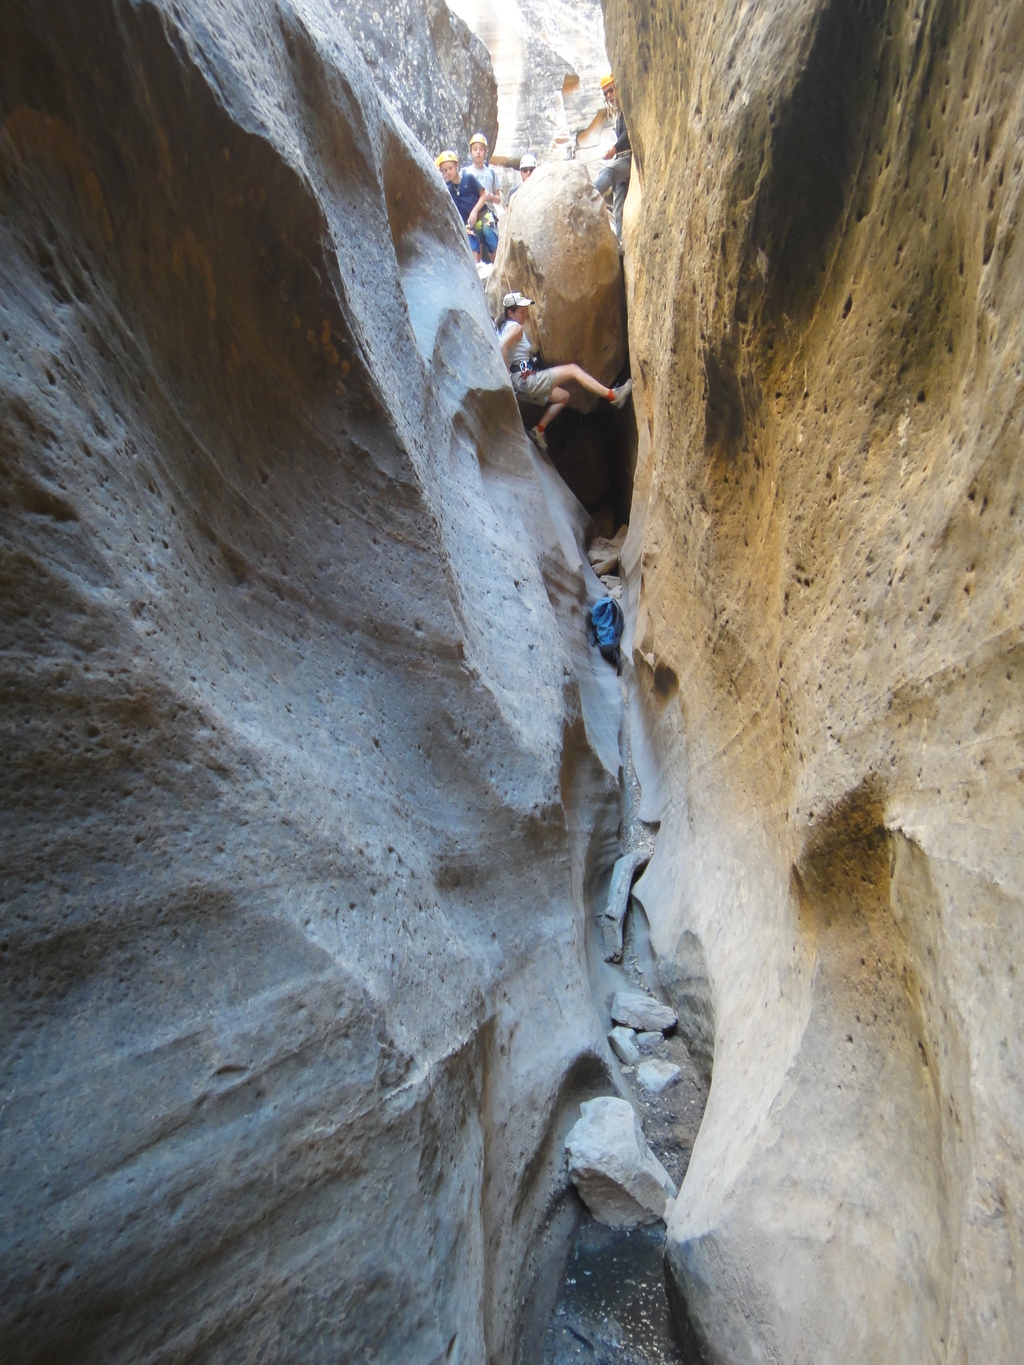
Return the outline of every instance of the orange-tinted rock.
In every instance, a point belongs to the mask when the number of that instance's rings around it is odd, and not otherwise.
[[[1013,1196],[1024,1168],[1022,827],[1024,493],[1019,424],[1024,280],[1018,104],[1024,45],[1014,10],[1001,5],[837,6],[809,0],[775,11],[715,1],[677,9],[635,0],[609,0],[607,35],[642,183],[642,202],[627,242],[632,352],[641,442],[633,520],[626,546],[635,663],[646,695],[645,796],[662,832],[640,893],[667,970],[699,946],[714,996],[714,1088],[669,1231],[669,1264],[717,1361],[864,1362],[1015,1360],[1022,1327],[1021,1212]]]

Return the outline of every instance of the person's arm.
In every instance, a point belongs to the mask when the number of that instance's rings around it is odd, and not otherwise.
[[[509,353],[513,345],[519,340],[523,333],[522,325],[513,321],[506,327],[499,346],[507,368],[509,365]]]
[[[479,199],[468,216],[467,223],[470,228],[474,227],[479,213],[487,199],[486,191],[481,190]]]
[[[467,171],[463,173],[462,186],[468,188],[479,196],[475,205],[465,218],[466,226],[471,229],[475,227],[477,216],[486,200],[486,190],[475,177]]]

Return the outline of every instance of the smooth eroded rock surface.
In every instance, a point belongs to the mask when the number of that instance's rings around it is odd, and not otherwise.
[[[666,1201],[675,1198],[676,1189],[668,1173],[649,1149],[634,1110],[628,1101],[615,1097],[601,1097],[581,1104],[581,1117],[565,1139],[570,1177],[596,1220],[612,1228],[638,1227],[665,1217]]]
[[[327,3],[219,0],[10,3],[0,24],[0,578],[3,755],[0,953],[0,1337],[4,1361],[511,1360],[538,1247],[564,1205],[563,1139],[581,1098],[603,1087],[605,1044],[580,963],[589,795],[609,787],[584,735],[614,764],[615,713],[581,714],[572,654],[587,659],[581,630],[560,627],[581,598],[579,524],[526,442],[464,237],[431,161],[383,104],[353,40]]]
[[[1024,1322],[1019,1188],[1024,1157],[1024,917],[1022,913],[1024,464],[1021,456],[1023,271],[1021,99],[1024,33],[1018,8],[998,4],[836,5],[810,0],[771,9],[719,0],[678,8],[609,0],[605,26],[643,190],[627,240],[632,359],[641,439],[633,517],[625,548],[632,655],[647,703],[633,730],[648,819],[662,819],[657,851],[642,885],[654,946],[699,1029],[714,1017],[714,1087],[668,1236],[670,1268],[716,1361],[803,1364],[1016,1361]]]

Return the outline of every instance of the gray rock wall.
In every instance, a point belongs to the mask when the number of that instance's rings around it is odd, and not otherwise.
[[[443,0],[332,0],[330,4],[366,62],[375,83],[414,134],[435,155],[443,149],[453,148],[468,163],[470,136],[482,130],[493,148],[497,135],[497,88],[488,49],[457,14],[449,10]]]
[[[3,752],[0,953],[0,1337],[4,1361],[510,1360],[544,1220],[558,1219],[566,1177],[548,1161],[603,1072],[604,1047],[583,978],[578,940],[591,799],[608,788],[585,736],[614,755],[614,723],[581,715],[572,662],[578,592],[571,511],[545,501],[460,227],[430,161],[381,102],[353,42],[326,3],[217,0],[81,5],[5,0],[0,16],[0,594]]]

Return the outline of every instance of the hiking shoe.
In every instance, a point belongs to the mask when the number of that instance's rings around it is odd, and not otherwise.
[[[632,379],[627,379],[624,384],[612,390],[614,397],[611,401],[613,407],[620,409],[624,406],[632,391],[633,385]]]
[[[540,429],[539,426],[534,426],[528,433],[529,437],[538,448],[546,453],[548,452],[548,445],[545,432]]]

